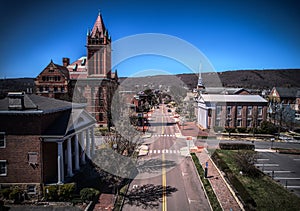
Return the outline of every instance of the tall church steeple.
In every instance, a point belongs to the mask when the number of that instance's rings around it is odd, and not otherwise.
[[[101,13],[99,11],[99,13],[93,27],[91,31],[89,30],[88,29],[87,38],[87,43],[86,47],[87,47],[88,70],[88,77],[98,77],[105,78],[110,74],[111,68],[111,39],[107,30],[104,23]]]
[[[200,63],[199,69],[199,73],[197,86],[197,90],[200,90],[201,91],[205,89],[204,85],[203,84],[201,70],[202,65]]]

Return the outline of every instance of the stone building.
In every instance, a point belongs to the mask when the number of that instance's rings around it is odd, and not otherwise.
[[[92,157],[95,149],[94,128],[96,122],[94,118],[85,111],[83,104],[76,104],[51,98],[35,95],[27,95],[23,93],[9,93],[8,96],[0,101],[0,184],[2,188],[17,184],[23,188],[28,194],[41,194],[42,185],[47,184],[58,184],[62,183],[73,175],[85,163],[87,159]]]

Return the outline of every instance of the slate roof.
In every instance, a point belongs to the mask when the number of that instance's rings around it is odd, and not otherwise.
[[[258,95],[227,95],[209,94],[203,94],[201,96],[205,103],[206,102],[225,102],[223,103],[230,102],[236,102],[253,103],[251,102],[258,103],[267,103],[267,100]]]
[[[204,91],[204,93],[211,94],[230,94],[228,95],[238,94],[242,92],[242,91],[246,91],[249,92],[249,91],[243,88],[234,88],[218,87],[206,87]]]
[[[290,87],[292,88],[284,87],[275,87],[274,90],[275,88],[281,98],[296,98],[298,90],[299,92],[300,90],[300,88]]]
[[[104,34],[106,30],[103,20],[102,16],[99,12],[99,15],[98,15],[92,30],[92,33],[91,34],[93,38],[95,36],[97,32],[100,32],[101,37],[104,37]]]
[[[41,111],[44,113],[48,113],[60,111],[70,109],[73,107],[79,108],[82,107],[82,108],[86,105],[81,104],[77,104],[65,101],[59,100],[52,98],[45,97],[32,94],[30,95],[25,94],[24,97],[25,111]],[[5,111],[10,112],[15,112],[8,109],[9,101],[8,97],[5,98],[0,100],[0,111],[5,112]]]

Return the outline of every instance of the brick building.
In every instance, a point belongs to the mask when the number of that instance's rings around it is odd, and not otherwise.
[[[199,96],[197,101],[198,105],[197,109],[198,111],[198,124],[205,129],[209,129],[215,126],[235,128],[239,127],[250,128],[257,126],[259,126],[261,122],[266,120],[267,114],[268,103],[265,99],[258,95],[230,95],[208,94],[203,94]]]
[[[67,68],[68,63],[69,59],[67,58],[63,58],[63,62],[64,66],[59,65],[54,63],[53,63],[52,59],[51,61],[43,71],[37,76],[35,80],[36,94],[47,97],[59,99],[60,98],[64,95],[68,94],[70,87],[69,88],[70,79],[69,72]]]
[[[27,95],[23,93],[9,93],[8,96],[0,101],[0,184],[1,188],[17,185],[22,187],[26,190],[28,194],[40,194],[41,188],[43,184],[62,183],[69,177],[73,176],[74,172],[80,169],[81,164],[85,164],[86,160],[93,155],[95,147],[94,134],[93,129],[96,121],[84,110],[84,106],[80,104],[73,104],[69,102],[54,99],[35,95]]]
[[[111,38],[106,28],[100,13],[99,13],[92,29],[88,31],[86,42],[87,56],[82,57],[70,64],[70,60],[67,58],[63,58],[63,64],[62,66],[55,64],[52,62],[43,70],[35,80],[36,90],[37,94],[40,95],[56,98],[61,98],[62,91],[68,93],[65,97],[74,102],[87,102],[87,110],[97,121],[100,126],[106,126],[111,123],[111,103],[114,93],[118,86],[118,76],[116,71],[112,73],[111,66]]]

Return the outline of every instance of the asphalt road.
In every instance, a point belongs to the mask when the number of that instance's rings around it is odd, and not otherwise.
[[[165,106],[161,104],[160,109],[156,109],[152,115],[150,123],[151,125],[149,130],[152,134],[151,138],[146,140],[149,145],[149,151],[148,155],[139,158],[138,165],[138,169],[139,173],[131,184],[128,192],[123,210],[127,211],[148,210],[161,210],[165,211],[170,210],[174,211],[189,210],[193,211],[200,210],[210,210],[209,204],[206,198],[194,166],[190,157],[186,155],[187,143],[185,138],[178,136],[179,131],[173,119]]]

